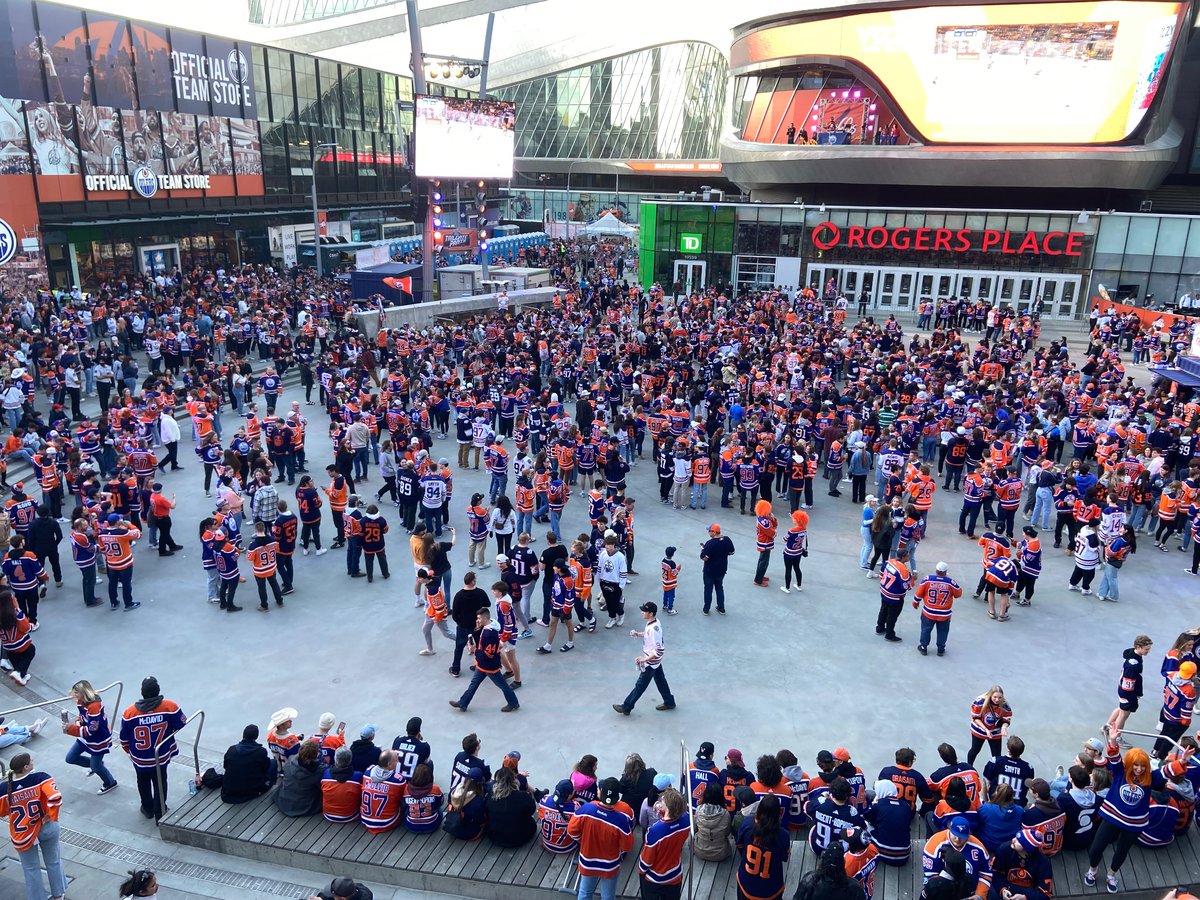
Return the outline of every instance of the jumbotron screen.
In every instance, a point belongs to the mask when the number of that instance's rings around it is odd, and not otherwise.
[[[1159,88],[1179,29],[1183,3],[1106,0],[1099,2],[1029,3],[914,8],[866,13],[766,27],[734,42],[731,64],[734,69],[779,60],[790,63],[810,55],[845,59],[865,69],[891,95],[922,137],[933,142],[993,144],[1079,144],[1120,142],[1130,136],[1144,119]]]
[[[515,145],[515,107],[512,103],[495,100],[459,99],[431,96],[416,98],[414,116],[415,172],[419,178],[512,179]]]

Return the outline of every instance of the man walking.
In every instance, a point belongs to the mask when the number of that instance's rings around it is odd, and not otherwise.
[[[173,735],[187,723],[187,717],[175,702],[163,699],[157,678],[151,676],[144,679],[141,686],[141,698],[123,712],[119,736],[122,748],[130,757],[135,769],[142,814],[147,818],[160,819],[165,809],[168,786],[168,764],[179,752]]]
[[[475,631],[467,646],[475,655],[475,673],[460,699],[448,701],[453,708],[466,712],[479,686],[485,678],[490,679],[501,690],[507,704],[500,710],[506,713],[516,711],[521,707],[514,691],[500,673],[500,625],[492,620],[490,609],[485,607],[478,610],[475,619]]]
[[[703,615],[709,615],[715,590],[716,596],[717,612],[722,615],[726,615],[723,581],[728,569],[728,558],[736,552],[732,541],[721,534],[720,525],[713,523],[708,530],[709,539],[702,545],[701,556],[703,563],[703,572],[704,598]]]
[[[674,710],[676,704],[662,669],[662,660],[664,649],[661,624],[657,620],[658,605],[648,601],[639,607],[646,625],[643,631],[631,630],[631,637],[643,639],[643,652],[634,660],[640,673],[634,687],[622,703],[613,705],[613,709],[620,714],[628,716],[653,679],[663,701],[655,708],[660,711]]]
[[[456,630],[454,655],[449,671],[452,676],[459,677],[462,655],[475,628],[478,610],[490,607],[490,601],[487,592],[477,586],[475,572],[467,572],[463,578],[463,587],[454,595],[451,606],[451,617],[454,621]]]
[[[920,609],[920,635],[917,649],[923,656],[927,655],[927,649],[935,627],[937,634],[937,656],[944,656],[949,628],[953,601],[962,596],[962,590],[958,583],[948,575],[948,563],[941,561],[936,564],[936,573],[928,576],[918,585],[914,593],[913,606]]]

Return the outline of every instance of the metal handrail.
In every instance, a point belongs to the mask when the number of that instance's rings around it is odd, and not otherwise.
[[[692,900],[693,895],[695,871],[694,866],[695,820],[696,809],[692,807],[690,784],[688,777],[690,755],[682,738],[680,744],[681,759],[680,778],[681,786],[685,786],[689,821],[688,862],[687,882],[688,886],[688,899]]]
[[[0,711],[0,717],[6,717],[21,712],[46,706],[56,705],[68,701],[75,702],[74,694],[43,701],[12,709]],[[96,689],[96,693],[100,695],[114,687],[118,689],[116,701],[113,708],[119,711],[121,698],[123,693],[123,681],[118,680],[102,688]]]
[[[1120,735],[1128,735],[1142,736],[1155,739],[1156,741],[1160,739],[1165,740],[1172,744],[1181,754],[1187,752],[1187,748],[1183,747],[1180,743],[1159,733],[1149,733],[1124,729],[1120,729]],[[1103,730],[1106,740],[1109,736],[1110,732],[1109,726],[1105,725]]]
[[[160,747],[167,741],[175,738],[185,728],[193,722],[199,720],[192,748],[195,778],[200,775],[200,770],[198,747],[202,733],[206,712],[201,708],[195,712],[179,730],[163,737],[154,747],[155,775],[158,788],[159,804],[164,815],[166,811],[163,775],[163,765],[159,752]]]

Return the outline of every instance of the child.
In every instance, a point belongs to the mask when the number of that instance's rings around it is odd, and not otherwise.
[[[683,566],[673,560],[677,549],[674,545],[665,548],[664,555],[661,565],[663,598],[662,602],[663,608],[668,615],[677,615],[674,605],[678,578]]]
[[[429,569],[423,567],[417,571],[417,582],[415,592],[419,597],[424,593],[425,603],[425,616],[423,631],[426,647],[419,651],[419,655],[430,656],[435,654],[432,641],[432,632],[435,625],[446,639],[454,641],[454,634],[449,631],[446,621],[449,615],[440,579],[435,579]]]
[[[576,601],[574,581],[571,568],[566,560],[559,560],[553,565],[552,609],[549,630],[545,644],[536,650],[541,654],[551,654],[559,622],[562,622],[568,639],[559,651],[568,652],[575,647],[572,640],[571,613]]]
[[[496,620],[500,627],[500,648],[501,660],[506,676],[512,676],[511,686],[515,689],[522,686],[519,662],[516,653],[516,643],[518,630],[508,585],[503,581],[496,581],[491,589],[496,606]]]

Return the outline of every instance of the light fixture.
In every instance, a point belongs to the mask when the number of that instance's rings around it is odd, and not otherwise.
[[[825,203],[821,203],[819,211],[824,214],[826,211],[826,207]]]
[[[427,73],[427,77],[432,80],[436,80],[438,77],[438,70],[435,68],[430,68]]]
[[[456,65],[453,70],[454,78],[457,79],[461,79],[464,74],[464,68],[460,65]]]
[[[442,74],[444,78],[449,79],[451,75],[451,69],[449,63],[443,65]]]

